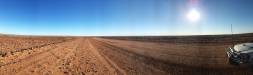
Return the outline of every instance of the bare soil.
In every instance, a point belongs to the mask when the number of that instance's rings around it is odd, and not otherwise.
[[[106,37],[37,37],[18,37],[14,36],[10,37],[2,36],[0,38],[0,44],[2,54],[0,57],[0,75],[253,75],[253,71],[249,65],[242,65],[236,66],[228,64],[228,60],[225,52],[227,47],[231,46],[231,38],[227,35],[222,36],[222,35],[217,36],[213,35],[214,36],[189,36],[157,37],[159,36],[153,37]],[[253,34],[235,35],[236,39],[236,43],[247,42],[252,42]]]

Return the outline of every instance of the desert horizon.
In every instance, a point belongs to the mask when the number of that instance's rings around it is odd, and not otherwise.
[[[0,75],[253,75],[253,9],[253,0],[0,0]]]

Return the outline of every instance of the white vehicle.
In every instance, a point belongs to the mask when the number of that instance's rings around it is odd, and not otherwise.
[[[253,43],[241,43],[243,44],[239,44],[232,46],[234,47],[230,47],[227,51],[227,55],[229,59],[229,63],[234,65],[245,64],[251,64],[252,66],[253,62]]]

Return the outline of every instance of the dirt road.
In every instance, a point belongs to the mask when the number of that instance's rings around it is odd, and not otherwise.
[[[44,47],[36,48],[31,50],[20,52],[15,53],[11,55],[7,55],[6,57],[1,57],[2,62],[0,65],[0,75],[204,75],[202,74],[211,75],[251,75],[252,73],[250,69],[244,66],[236,67],[226,64],[226,59],[222,52],[217,54],[210,52],[213,56],[205,56],[206,52],[200,51],[194,47],[190,50],[185,49],[183,55],[181,51],[184,49],[176,49],[179,48],[185,48],[185,46],[179,45],[160,44],[156,43],[151,43],[132,41],[113,40],[97,38],[78,38],[72,40],[60,43],[49,45]]]
[[[35,49],[29,54],[25,52],[24,52],[7,57],[4,58],[5,62],[6,63],[1,65],[0,75],[52,75],[65,75],[63,74],[72,75],[85,75],[96,74],[100,75],[103,74],[110,75],[125,74],[120,72],[107,63],[96,51],[92,51],[93,49],[92,45],[91,45],[87,39],[77,39],[75,40],[66,42],[54,45],[52,45],[37,49]]]

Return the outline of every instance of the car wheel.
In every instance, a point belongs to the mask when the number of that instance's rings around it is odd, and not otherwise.
[[[234,65],[239,65],[239,63],[234,61],[232,58],[229,58],[229,64]]]
[[[242,59],[240,60],[244,63],[248,63],[249,59],[249,55],[245,54],[242,54],[238,57]]]

